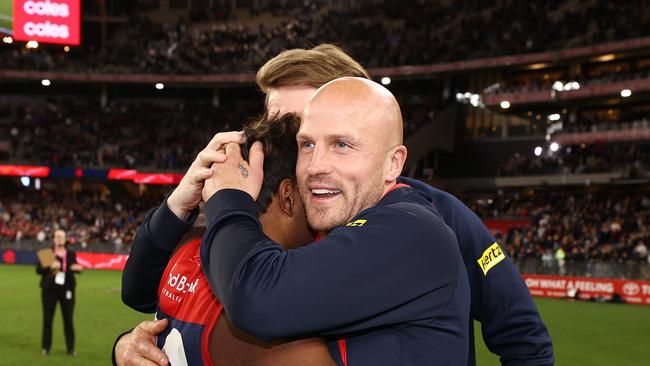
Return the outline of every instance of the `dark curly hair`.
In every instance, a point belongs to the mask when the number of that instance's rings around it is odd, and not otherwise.
[[[263,116],[247,125],[244,129],[246,141],[241,147],[243,159],[248,160],[249,151],[251,146],[255,141],[259,141],[263,144],[264,156],[264,177],[262,187],[258,198],[256,202],[258,215],[265,213],[282,180],[288,178],[296,182],[295,171],[297,156],[297,149],[296,136],[301,120],[293,113],[281,115],[276,114],[270,115],[267,110]]]

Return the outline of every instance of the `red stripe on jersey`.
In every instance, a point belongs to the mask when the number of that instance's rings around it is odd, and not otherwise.
[[[345,338],[340,338],[338,341],[338,345],[342,361],[343,365],[346,366],[348,365],[347,360],[347,353],[346,342]]]
[[[410,187],[409,185],[402,183],[397,183],[391,187],[384,195],[384,196],[391,192],[392,191],[399,188],[406,187]]]

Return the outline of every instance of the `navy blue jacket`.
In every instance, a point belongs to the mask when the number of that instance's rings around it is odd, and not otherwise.
[[[335,228],[322,240],[297,249],[285,251],[263,233],[252,197],[243,191],[228,189],[219,191],[206,203],[205,212],[209,223],[201,245],[201,261],[204,272],[215,294],[221,301],[235,326],[263,340],[312,335],[334,336],[350,336],[347,346],[348,365],[463,365],[467,364],[470,292],[466,273],[455,236],[430,203],[408,186],[392,190],[375,206],[360,212],[348,225]]]
[[[554,359],[551,339],[528,290],[519,272],[506,253],[497,243],[494,237],[475,213],[454,196],[417,180],[401,177],[398,181],[407,184],[427,196],[442,216],[445,222],[456,234],[470,282],[471,294],[471,317],[481,323],[483,338],[489,350],[500,356],[502,365],[553,365]],[[470,355],[468,365],[475,365],[474,349],[473,324],[470,324]]]
[[[411,186],[423,194],[436,206],[446,223],[456,234],[469,278],[471,291],[471,317],[481,322],[484,340],[490,350],[501,357],[503,365],[553,365],[553,352],[550,337],[516,268],[509,258],[502,260],[484,274],[477,260],[496,240],[477,216],[459,200],[452,195],[416,180],[401,177],[400,181]],[[130,256],[124,269],[122,281],[122,298],[125,304],[139,311],[155,312],[158,285],[171,254],[183,235],[191,229],[193,221],[198,215],[198,208],[187,223],[179,219],[167,208],[166,198],[159,207],[151,211],[139,228],[133,242]],[[473,336],[470,338],[471,351],[468,358],[468,365],[475,365]],[[470,323],[469,332],[473,335],[473,327]],[[348,343],[355,338],[348,337]],[[339,351],[333,348],[333,354]]]

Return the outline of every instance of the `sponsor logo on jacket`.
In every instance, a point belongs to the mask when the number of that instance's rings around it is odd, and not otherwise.
[[[499,263],[505,259],[505,255],[502,250],[496,242],[495,242],[484,251],[482,255],[477,261],[481,269],[486,276],[488,271]]]

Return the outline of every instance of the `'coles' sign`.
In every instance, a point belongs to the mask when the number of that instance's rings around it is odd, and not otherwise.
[[[33,40],[45,43],[52,43],[70,45],[78,45],[80,42],[80,0],[14,0],[13,15],[14,20],[13,25],[13,39],[20,41],[28,41]]]

